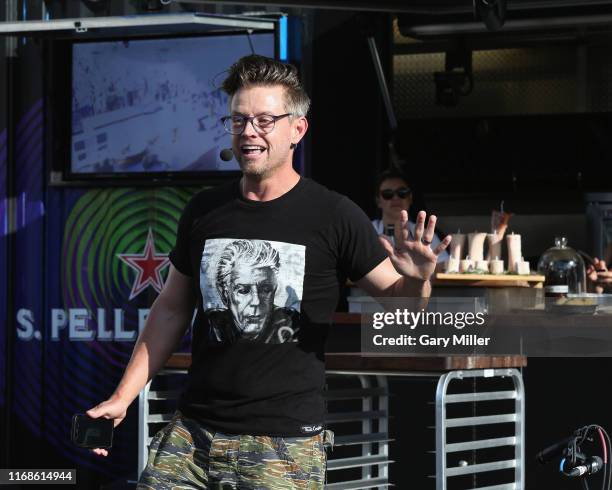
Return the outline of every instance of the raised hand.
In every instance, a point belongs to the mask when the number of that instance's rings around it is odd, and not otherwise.
[[[405,276],[424,281],[429,280],[435,269],[438,257],[448,246],[451,240],[451,235],[446,236],[433,251],[431,245],[435,233],[436,216],[431,214],[425,229],[426,213],[422,211],[418,212],[414,236],[410,236],[408,228],[408,213],[404,210],[395,226],[395,246],[385,237],[381,235],[380,239],[388,254],[391,261],[398,272]]]

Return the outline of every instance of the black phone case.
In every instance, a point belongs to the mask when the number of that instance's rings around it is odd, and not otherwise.
[[[80,421],[84,419],[96,420],[94,419],[90,419],[87,415],[83,414],[75,414],[72,419],[71,438],[72,442],[79,447],[87,448],[91,449],[96,448],[101,448],[108,449],[112,447],[113,435],[114,431],[112,425],[109,439],[108,444],[101,444],[92,445],[84,443],[80,443],[78,436],[80,428]]]

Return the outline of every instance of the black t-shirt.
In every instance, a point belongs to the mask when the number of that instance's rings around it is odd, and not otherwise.
[[[324,345],[332,315],[338,302],[340,289],[347,277],[357,281],[384,260],[386,255],[367,216],[350,200],[308,179],[302,178],[292,189],[277,199],[263,202],[247,200],[241,195],[238,182],[198,193],[187,205],[179,223],[176,245],[169,256],[176,269],[192,278],[198,301],[192,340],[192,361],[187,386],[178,405],[181,410],[204,425],[220,432],[292,437],[319,433],[324,425],[325,408],[322,391],[325,382]]]

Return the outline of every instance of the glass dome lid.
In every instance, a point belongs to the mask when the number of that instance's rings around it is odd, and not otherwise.
[[[567,239],[562,236],[560,237],[555,237],[555,246],[550,248],[545,251],[538,262],[537,269],[539,273],[545,276],[545,288],[549,289],[562,287],[567,284],[566,292],[572,294],[580,294],[586,292],[586,278],[585,265],[581,256],[572,248],[567,246]]]

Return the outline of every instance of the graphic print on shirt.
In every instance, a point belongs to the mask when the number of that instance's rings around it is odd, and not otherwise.
[[[229,343],[241,339],[269,343],[296,341],[300,323],[300,309],[303,291],[305,260],[305,246],[272,241],[221,238],[206,240],[200,263],[200,287],[203,309],[209,325],[209,340],[214,343]]]

